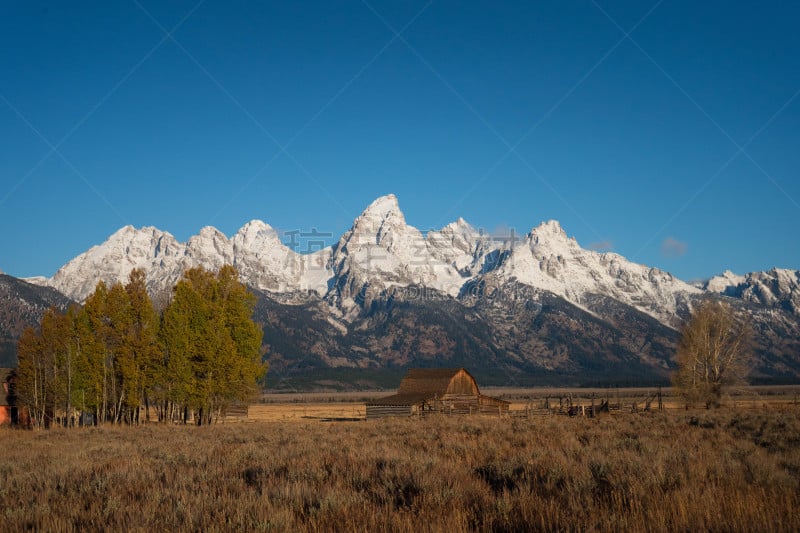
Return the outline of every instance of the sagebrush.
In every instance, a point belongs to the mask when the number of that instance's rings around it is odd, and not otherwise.
[[[341,423],[247,423],[199,427],[166,427],[154,424],[137,427],[101,427],[43,432],[3,430],[0,436],[6,448],[0,472],[3,528],[10,531],[35,530],[314,531],[698,531],[792,531],[800,528],[800,423],[797,410],[738,413],[728,411],[616,415],[595,419],[556,417],[516,418],[478,417],[436,417]]]

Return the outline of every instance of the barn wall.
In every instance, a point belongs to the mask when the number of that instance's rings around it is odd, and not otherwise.
[[[372,405],[366,404],[366,418],[369,419],[391,416],[409,416],[412,410],[410,406],[398,406],[376,405]]]

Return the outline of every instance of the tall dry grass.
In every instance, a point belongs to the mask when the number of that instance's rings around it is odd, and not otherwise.
[[[547,417],[528,419],[465,417],[385,420],[347,423],[271,423],[192,427],[96,428],[34,432],[3,430],[0,435],[4,455],[0,463],[1,530],[96,531],[100,530],[251,531],[589,531],[793,531],[800,529],[800,428],[797,411],[632,414],[594,419]]]

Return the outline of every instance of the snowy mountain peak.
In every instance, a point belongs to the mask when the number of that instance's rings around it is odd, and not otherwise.
[[[530,231],[523,241],[526,246],[532,249],[536,249],[538,254],[553,254],[558,256],[574,252],[576,250],[582,250],[574,238],[570,238],[558,222],[553,220],[542,223]],[[516,244],[512,242],[506,247],[513,248]]]
[[[274,234],[277,238],[277,232],[268,224],[258,219],[253,219],[241,227],[237,234],[249,234],[265,232]]]
[[[251,220],[229,239],[214,227],[205,227],[182,244],[170,234],[152,227],[136,229],[129,225],[115,232],[108,240],[70,261],[46,282],[77,301],[85,300],[100,279],[107,283],[124,282],[133,268],[144,268],[152,294],[169,290],[189,267],[201,266],[213,270],[232,263],[238,270],[243,281],[254,288],[281,293],[314,290],[349,315],[371,298],[395,287],[424,286],[458,298],[465,285],[485,280],[496,284],[519,284],[555,294],[587,309],[598,295],[631,305],[669,324],[675,319],[677,307],[690,295],[701,291],[659,270],[632,263],[614,253],[603,254],[581,248],[555,220],[543,222],[523,238],[512,233],[494,236],[477,230],[462,218],[425,235],[406,222],[395,195],[390,194],[372,201],[335,246],[304,256],[283,244],[275,229],[260,220]],[[775,271],[754,290],[757,295],[785,292],[800,294],[791,275]]]
[[[550,220],[541,223],[540,225],[532,229],[528,236],[530,240],[538,242],[540,240],[547,240],[552,241],[554,237],[560,240],[568,241],[572,240],[574,243],[574,239],[570,239],[567,234],[558,221],[554,220]]]
[[[260,220],[252,220],[247,223],[232,237],[231,241],[235,248],[244,248],[253,250],[267,245],[284,246],[277,232],[268,224]]]
[[[547,221],[532,230],[521,244],[514,245],[504,244],[505,257],[489,275],[500,280],[516,282],[552,292],[580,306],[586,306],[596,296],[605,296],[632,306],[668,324],[676,315],[678,306],[684,303],[686,295],[700,293],[698,289],[674,278],[668,273],[631,262],[618,254],[597,252],[581,248],[575,239],[568,236],[557,221]]]
[[[451,240],[459,239],[471,242],[479,239],[483,235],[480,231],[476,229],[462,218],[448,224],[439,230],[432,230],[428,232],[426,237],[428,241],[444,238]]]
[[[566,232],[565,231],[557,220],[552,219],[550,220],[544,221],[538,226],[533,231],[544,232],[546,231],[555,234],[566,236]]]
[[[116,238],[123,238],[128,235],[136,233],[139,231],[133,226],[129,224],[124,226],[120,228],[112,234],[109,238],[109,240]],[[146,231],[146,227],[141,229]]]
[[[398,215],[403,218],[403,214],[400,210],[397,197],[393,194],[387,194],[387,195],[380,197],[375,200],[366,208],[362,214],[362,216],[368,216],[380,218],[384,218],[390,215]]]
[[[742,276],[736,275],[728,271],[707,281],[702,288],[708,291],[771,307],[781,308],[792,313],[800,315],[800,271],[787,269],[774,268],[764,272],[752,272]]]
[[[209,238],[221,240],[223,239],[227,240],[227,237],[220,231],[216,228],[212,226],[206,226],[202,227],[197,236],[193,236],[192,239],[203,238]]]
[[[349,248],[353,249],[365,246],[377,245],[387,250],[392,250],[396,242],[413,239],[422,242],[422,236],[418,230],[406,224],[404,216],[399,207],[397,199],[393,193],[374,200],[354,222],[350,230],[341,237],[337,249],[343,251]]]
[[[102,280],[108,284],[125,281],[132,270],[136,268],[141,268],[148,272],[164,262],[176,261],[182,254],[181,248],[172,235],[152,227],[145,227],[138,230],[131,226],[125,226],[113,234],[101,245],[94,246],[65,265],[49,280],[45,284],[54,287],[73,300],[82,301],[93,291],[98,281]]]
[[[745,276],[737,275],[729,270],[726,270],[720,275],[712,277],[703,284],[703,288],[708,291],[723,294],[730,288],[734,288],[741,284],[745,281]]]

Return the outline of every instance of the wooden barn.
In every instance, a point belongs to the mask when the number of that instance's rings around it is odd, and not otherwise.
[[[428,413],[463,414],[482,413],[502,414],[508,412],[509,402],[482,395],[473,376],[463,368],[437,368],[433,369],[411,369],[401,382],[396,394],[367,402],[366,407],[366,419],[394,416],[422,415]]]

